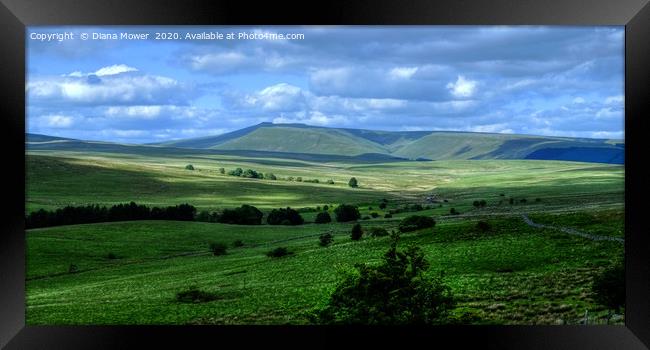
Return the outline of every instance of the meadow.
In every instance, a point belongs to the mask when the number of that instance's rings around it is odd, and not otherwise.
[[[624,238],[624,169],[622,165],[544,160],[455,160],[376,163],[330,162],[204,154],[143,155],[136,153],[30,150],[26,157],[26,211],[90,204],[111,205],[130,201],[155,206],[189,203],[201,210],[220,210],[250,203],[266,213],[275,207],[314,208],[302,214],[306,223],[300,226],[234,225],[200,222],[140,221],[61,226],[27,230],[27,324],[307,324],[311,313],[324,305],[339,281],[358,263],[377,264],[388,245],[388,236],[351,241],[351,223],[313,224],[317,207],[328,205],[330,212],[341,203],[358,205],[365,220],[358,220],[364,228],[381,227],[396,229],[400,220],[412,214],[433,216],[438,223],[434,227],[402,235],[400,246],[420,245],[431,265],[428,276],[443,274],[458,303],[451,316],[466,324],[580,324],[587,310],[591,322],[602,322],[609,310],[595,302],[591,287],[594,276],[623,256],[623,244],[613,241],[596,241],[527,225],[520,215],[525,214],[538,223]],[[191,285],[214,294],[216,300],[200,303],[181,303],[174,296]],[[277,175],[278,180],[242,178],[219,173],[239,167]],[[207,248],[210,242],[227,243],[227,255],[213,256]],[[275,260],[265,253],[277,247],[286,247],[295,254]],[[423,204],[423,211],[386,214],[407,204]],[[319,234],[331,231],[335,242],[326,248],[318,245]],[[475,227],[481,219],[492,227],[487,233]],[[359,179],[359,189],[348,186],[350,176]],[[475,200],[486,200],[486,207],[473,206]],[[382,210],[377,206],[385,198],[389,206]],[[240,247],[232,246],[235,239],[245,243]],[[320,183],[307,183],[307,179],[318,179]],[[451,207],[461,214],[450,215]],[[184,169],[191,163],[195,170]]]

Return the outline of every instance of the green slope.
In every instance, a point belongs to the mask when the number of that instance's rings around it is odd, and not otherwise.
[[[282,152],[296,152],[307,153],[357,155],[367,153],[389,153],[387,149],[376,143],[353,135],[344,131],[336,129],[314,128],[276,127],[263,127],[255,130],[245,135],[211,148],[227,150],[258,150]]]

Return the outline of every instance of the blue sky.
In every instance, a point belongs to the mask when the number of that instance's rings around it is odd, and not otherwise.
[[[449,130],[624,139],[624,27],[461,26],[367,27],[326,26],[290,27],[113,27],[77,27],[29,27],[27,38],[27,132],[83,139],[138,143],[221,134],[262,122],[299,123],[323,126],[391,130]],[[220,40],[153,40],[154,32],[195,33],[208,32],[231,33],[303,33],[305,38],[294,40],[248,39]],[[149,40],[80,40],[80,33],[150,33]],[[33,34],[72,32],[75,39],[59,41],[29,39]]]

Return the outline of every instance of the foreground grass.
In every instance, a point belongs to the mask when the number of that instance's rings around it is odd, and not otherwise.
[[[325,303],[336,285],[357,263],[377,263],[388,246],[388,238],[368,238],[353,243],[348,236],[350,225],[340,224],[293,227],[251,227],[201,223],[151,222],[130,222],[71,226],[28,231],[27,324],[268,324],[308,324],[307,313]],[[441,222],[433,229],[403,236],[401,246],[416,244],[423,248],[432,266],[428,273],[432,275],[443,272],[459,303],[456,316],[464,315],[472,323],[511,324],[535,324],[576,323],[587,309],[591,314],[602,315],[606,311],[594,302],[590,290],[592,277],[624,253],[621,245],[614,242],[596,242],[577,237],[527,227],[518,217],[491,219],[492,230],[485,233],[475,230],[476,220],[468,219]],[[192,285],[216,296],[216,300],[204,303],[178,303],[174,296]],[[216,257],[209,254],[207,247],[209,241],[231,242],[236,239],[244,240],[245,247],[228,249],[228,255]],[[264,254],[277,246],[285,246],[296,254],[274,260]],[[334,231],[334,244],[326,249],[318,246],[318,235],[327,230]],[[78,264],[80,273],[67,273],[67,264]],[[109,261],[106,257],[109,250],[119,257]]]

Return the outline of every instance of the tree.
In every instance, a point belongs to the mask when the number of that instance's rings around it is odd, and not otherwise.
[[[625,305],[625,270],[623,262],[618,262],[609,267],[594,279],[592,290],[595,295],[595,300],[608,308],[617,312]]]
[[[323,211],[328,211],[329,210],[329,206],[328,205],[324,205],[323,207]]]
[[[226,244],[215,242],[213,242],[209,244],[210,251],[216,256],[225,255],[227,250],[227,248]]]
[[[358,182],[356,178],[354,177],[353,177],[349,180],[348,185],[353,188],[357,188],[358,186]]]
[[[241,168],[237,168],[234,170],[232,170],[228,172],[228,175],[235,176],[241,176],[243,172],[243,169]]]
[[[473,206],[477,208],[480,206],[480,202],[478,200],[474,200],[476,201],[473,201]]]
[[[357,220],[361,217],[360,213],[357,207],[352,205],[340,204],[334,211],[336,218],[336,222],[347,222]]]
[[[425,277],[424,273],[430,266],[419,247],[413,246],[401,251],[396,249],[399,235],[394,235],[389,249],[384,255],[381,266],[371,266],[364,264],[357,264],[355,274],[349,276],[340,283],[330,297],[329,303],[315,314],[314,321],[323,324],[397,325],[427,325],[444,324],[449,312],[455,305],[450,288],[443,283],[442,276],[430,279]]]
[[[264,176],[265,179],[273,180],[277,180],[277,177],[272,173],[266,173]]]
[[[285,247],[279,247],[270,251],[266,254],[268,257],[277,258],[293,254],[293,252],[291,252]]]
[[[482,232],[486,232],[490,230],[491,229],[491,225],[486,221],[479,221],[476,226],[478,230]]]
[[[243,205],[239,208],[229,209],[224,209],[222,213],[217,217],[217,222],[222,223],[230,224],[249,225],[260,225],[263,215],[263,213],[254,206],[247,205]]]
[[[379,204],[379,208],[383,210],[384,209],[387,207],[387,203],[386,202],[382,202]]]
[[[453,215],[459,215],[460,213],[454,208],[450,208],[450,214]]]
[[[325,182],[328,184],[334,184],[334,181],[331,179],[329,179]]]
[[[223,168],[219,168],[219,173],[221,174],[225,174],[225,168],[221,167]]]
[[[296,177],[296,181],[298,182],[302,182],[302,177]]]
[[[332,221],[331,218],[330,214],[328,212],[324,211],[325,212],[319,212],[316,217],[314,222],[318,224],[328,223]]]
[[[274,209],[268,214],[267,219],[267,223],[270,225],[302,225],[304,222],[304,220],[299,213],[295,210],[289,207],[286,208]]]
[[[330,232],[322,234],[319,237],[319,245],[324,247],[330,245],[333,240],[333,236]]]
[[[189,164],[185,166],[185,169],[188,170],[195,170],[192,164]]]
[[[402,220],[399,224],[398,228],[400,232],[409,232],[431,227],[434,227],[436,223],[434,219],[430,217],[424,216],[413,215],[406,218]]]
[[[351,234],[351,239],[355,241],[359,240],[362,238],[363,232],[361,225],[358,223],[357,223],[352,227]]]
[[[386,236],[389,234],[387,230],[381,227],[373,227],[369,229],[370,235],[373,237],[379,237]]]

